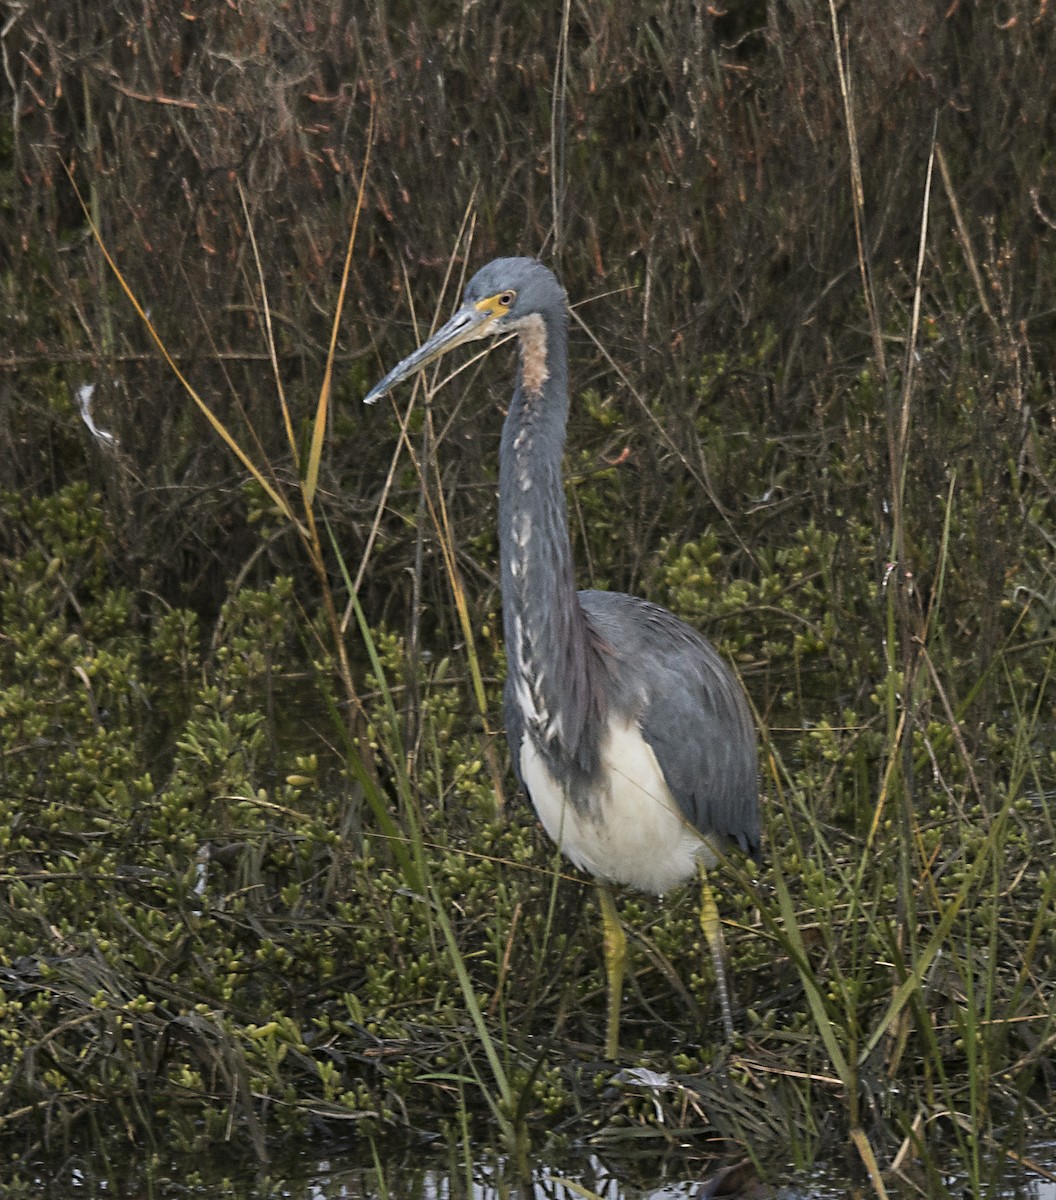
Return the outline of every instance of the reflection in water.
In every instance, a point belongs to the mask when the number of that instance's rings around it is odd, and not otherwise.
[[[536,1168],[527,1184],[509,1173],[503,1160],[491,1154],[467,1164],[456,1148],[446,1153],[416,1153],[384,1158],[379,1167],[372,1156],[345,1154],[272,1164],[268,1171],[234,1162],[230,1153],[179,1163],[150,1163],[142,1158],[125,1164],[82,1157],[49,1174],[42,1163],[35,1169],[6,1162],[0,1170],[0,1195],[6,1200],[100,1200],[116,1197],[139,1200],[322,1200],[594,1200],[708,1200],[712,1197],[740,1197],[744,1200],[837,1200],[873,1194],[867,1185],[849,1183],[846,1175],[823,1169],[780,1177],[780,1165],[770,1165],[771,1187],[760,1184],[746,1163],[741,1170],[732,1161],[642,1158],[634,1160],[603,1159],[596,1155],[569,1159],[563,1164]],[[1056,1200],[1056,1177],[1046,1180],[1009,1162],[998,1187],[986,1190],[987,1200]],[[967,1182],[950,1177],[932,1192],[886,1180],[890,1197],[966,1197],[972,1194]],[[1056,1171],[1056,1142],[1033,1147],[1027,1159]]]
[[[593,1155],[563,1169],[551,1167],[537,1167],[529,1185],[507,1177],[500,1166],[474,1166],[471,1180],[448,1169],[404,1168],[385,1178],[385,1186],[379,1191],[377,1172],[344,1174],[338,1163],[320,1170],[304,1192],[290,1194],[314,1200],[337,1200],[344,1197],[378,1200],[385,1195],[409,1200],[594,1200],[708,1200],[712,1197],[789,1200],[845,1200],[849,1197],[874,1195],[867,1185],[849,1183],[846,1175],[822,1168],[773,1178],[770,1187],[759,1183],[752,1171],[741,1172],[721,1160],[701,1165],[700,1174],[672,1169],[651,1172],[640,1162],[604,1161]],[[1045,1180],[1028,1171],[1013,1171],[1011,1162],[999,1189],[987,1191],[987,1200],[1056,1200],[1056,1181]],[[949,1177],[934,1197],[962,1199],[972,1194],[963,1181]],[[886,1181],[889,1196],[919,1199],[928,1195],[919,1185],[899,1187],[897,1182]],[[1056,1144],[1036,1147],[1031,1161],[1048,1164],[1056,1174]]]

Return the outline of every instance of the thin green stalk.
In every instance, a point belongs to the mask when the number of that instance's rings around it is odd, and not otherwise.
[[[397,746],[389,756],[400,801],[400,811],[406,826],[406,844],[410,849],[410,856],[403,860],[409,885],[418,892],[425,892],[427,885],[423,841],[412,785],[406,769],[406,755]],[[368,623],[359,602],[355,598],[354,611],[361,638],[382,693],[386,716],[391,729],[395,732],[399,727],[394,704]]]
[[[375,1170],[375,1182],[373,1193],[380,1200],[389,1200],[389,1191],[386,1183],[376,1140],[371,1136],[370,1145],[372,1162]]]
[[[924,949],[910,961],[912,965],[908,975],[896,992],[861,1053],[858,1064],[864,1064],[883,1036],[891,1031],[895,1021],[911,997],[921,989],[925,977],[935,958],[945,946],[957,915],[977,885],[991,858],[1007,823],[1009,808],[1007,802],[990,827],[981,849],[952,901],[948,904]]]
[[[444,904],[444,899],[432,878],[426,857],[411,782],[406,769],[406,753],[395,753],[390,756],[403,813],[408,824],[409,842],[414,865],[414,887],[429,899],[430,929],[434,921],[439,927],[446,943],[467,1010],[487,1059],[501,1100],[501,1109],[496,1109],[496,1115],[502,1114],[512,1149],[517,1143],[517,1132],[509,1118],[515,1111],[514,1093],[494,1040],[487,1026]],[[397,712],[381,661],[361,606],[351,587],[351,579],[338,550],[332,529],[327,525],[342,570],[362,639],[381,692],[384,710],[392,730],[399,729]]]
[[[487,1059],[502,1102],[503,1113],[507,1124],[516,1107],[514,1093],[508,1076],[499,1056],[497,1046],[488,1029],[467,969],[441,898],[434,885],[430,884],[431,892],[435,907],[435,914],[444,936],[469,1015]]]
[[[815,1024],[835,1072],[846,1090],[851,1110],[851,1124],[857,1125],[857,1076],[839,1043],[821,991],[811,967],[779,859],[774,857],[773,874],[783,926],[786,947],[798,971]]]

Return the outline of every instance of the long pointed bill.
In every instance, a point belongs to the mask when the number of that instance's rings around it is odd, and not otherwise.
[[[452,318],[415,351],[393,368],[364,398],[364,403],[373,404],[399,382],[453,348],[466,342],[487,336],[492,322],[498,314],[490,307],[482,303],[465,305],[455,313]]]

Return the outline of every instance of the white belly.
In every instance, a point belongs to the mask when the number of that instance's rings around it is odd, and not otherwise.
[[[520,754],[521,774],[543,826],[562,851],[576,866],[604,880],[663,895],[695,874],[698,862],[713,866],[716,855],[706,840],[682,815],[666,783],[652,748],[646,743],[635,723],[610,722],[608,736],[602,748],[602,780],[592,804],[577,807],[549,771],[528,734],[523,739]]]

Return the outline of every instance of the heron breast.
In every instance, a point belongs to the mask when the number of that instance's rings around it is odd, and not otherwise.
[[[601,879],[663,895],[695,874],[698,862],[712,866],[716,855],[706,839],[685,819],[667,785],[655,755],[634,721],[610,719],[601,753],[598,777],[583,794],[570,795],[570,786],[555,777],[528,731],[520,748],[521,775],[543,825],[550,837],[576,866]]]
[[[522,377],[522,385],[527,393],[538,395],[549,377],[548,353],[546,331],[546,327],[541,317],[536,314],[531,314],[520,321]]]

